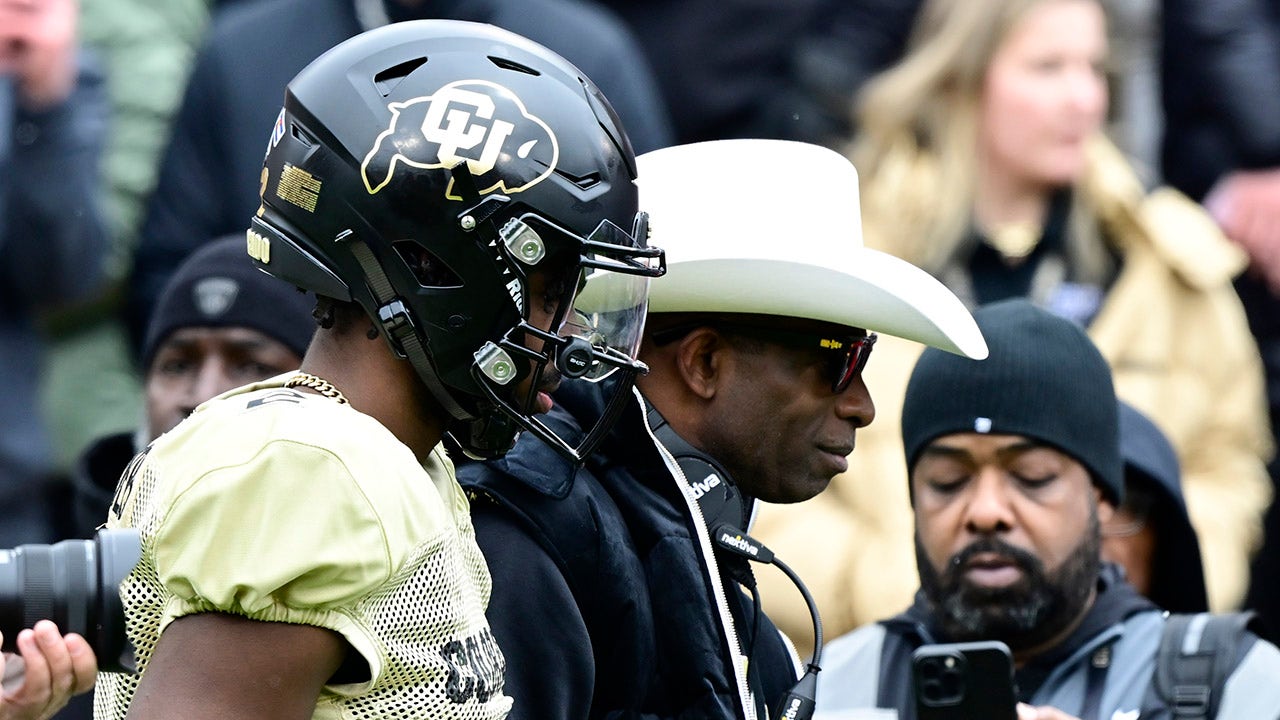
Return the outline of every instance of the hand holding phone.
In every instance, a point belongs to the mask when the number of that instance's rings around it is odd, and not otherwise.
[[[1012,656],[1007,646],[998,640],[977,642],[925,645],[914,651],[912,661],[914,692],[918,720],[1017,720],[1017,701]]]

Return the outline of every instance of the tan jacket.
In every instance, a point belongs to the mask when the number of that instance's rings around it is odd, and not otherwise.
[[[1261,540],[1261,516],[1270,500],[1271,487],[1264,462],[1272,454],[1260,359],[1230,279],[1244,267],[1245,256],[1225,239],[1201,208],[1171,189],[1146,194],[1115,148],[1102,143],[1093,152],[1089,176],[1079,190],[1101,217],[1106,233],[1123,257],[1123,266],[1088,331],[1113,368],[1118,395],[1153,417],[1179,452],[1189,512],[1200,538],[1211,605],[1216,611],[1237,607],[1246,589],[1249,555]],[[864,375],[878,409],[874,424],[859,432],[849,471],[836,479],[829,490],[805,504],[762,507],[753,533],[796,571],[814,593],[828,638],[905,609],[918,585],[900,423],[903,394],[921,345],[882,337]],[[761,571],[765,610],[802,647],[810,646],[811,624],[800,597],[780,573]]]

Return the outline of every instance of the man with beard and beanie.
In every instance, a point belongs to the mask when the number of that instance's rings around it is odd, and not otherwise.
[[[915,719],[911,665],[912,651],[925,644],[987,640],[1002,641],[1012,650],[1020,718],[1106,720],[1184,717],[1183,710],[1207,710],[1195,717],[1247,720],[1280,719],[1280,650],[1245,630],[1236,644],[1212,655],[1220,674],[1206,697],[1159,691],[1157,657],[1168,615],[1126,583],[1118,567],[1101,561],[1101,529],[1122,499],[1123,481],[1117,403],[1107,363],[1080,327],[1017,298],[985,306],[974,315],[991,351],[988,360],[975,362],[927,349],[914,368],[904,398],[902,429],[916,527],[915,544],[921,587],[911,608],[898,616],[862,627],[828,646],[818,688],[819,717],[848,717],[854,709],[882,708],[901,720]],[[1206,649],[1211,635],[1186,634],[1181,652],[1193,654]]]

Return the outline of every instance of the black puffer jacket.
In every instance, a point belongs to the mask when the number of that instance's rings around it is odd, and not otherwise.
[[[487,615],[507,662],[505,692],[515,700],[510,718],[741,718],[750,713],[761,719],[797,680],[796,660],[787,643],[734,581],[749,576],[744,560],[711,551],[696,503],[685,494],[686,480],[669,470],[659,446],[649,430],[638,396],[584,468],[576,470],[540,440],[525,434],[507,457],[486,463],[459,462],[458,479],[471,495],[477,539],[493,574],[493,592]],[[556,394],[557,407],[545,420],[563,437],[581,437],[580,425],[591,426],[603,407],[595,387],[576,382]],[[740,673],[745,671],[755,700],[749,705],[742,700]]]

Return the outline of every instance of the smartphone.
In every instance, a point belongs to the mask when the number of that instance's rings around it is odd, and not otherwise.
[[[1017,697],[1012,657],[1007,645],[998,641],[980,641],[964,643],[922,645],[912,655],[912,670],[915,702],[918,720],[1016,720]]]

